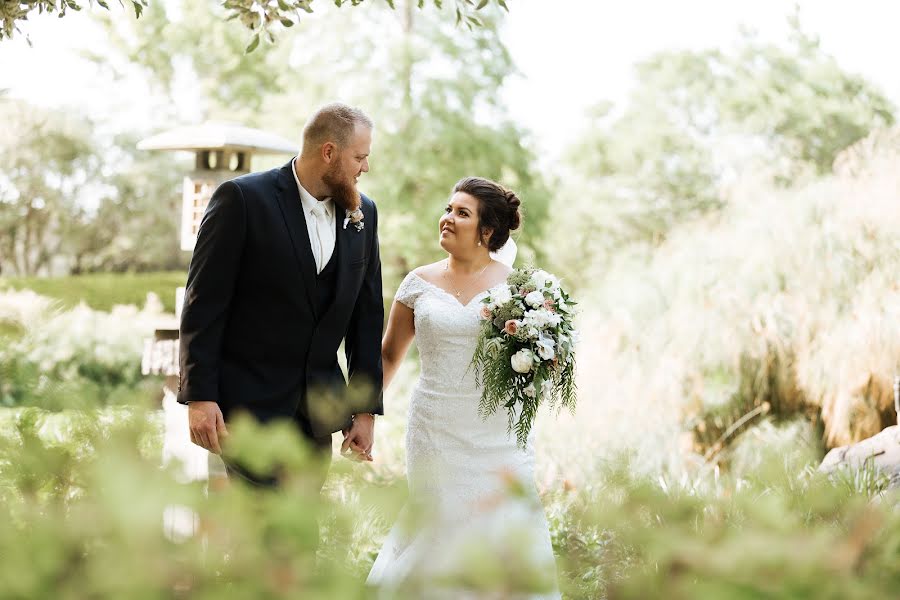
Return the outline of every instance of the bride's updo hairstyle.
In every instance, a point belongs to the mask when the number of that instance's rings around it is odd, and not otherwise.
[[[466,177],[457,182],[452,193],[460,192],[465,193],[479,200],[479,227],[481,231],[489,229],[493,230],[487,244],[489,251],[496,252],[509,240],[510,232],[517,229],[521,223],[521,217],[519,209],[521,202],[514,192],[493,181],[484,178],[474,177]]]

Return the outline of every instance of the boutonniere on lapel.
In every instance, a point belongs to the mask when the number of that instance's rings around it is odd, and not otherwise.
[[[348,224],[352,223],[358,232],[364,230],[364,224],[363,220],[364,216],[362,210],[358,208],[358,209],[351,211],[346,211],[346,216],[343,222],[343,230],[347,228]]]

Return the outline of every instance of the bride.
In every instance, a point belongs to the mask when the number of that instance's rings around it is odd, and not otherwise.
[[[421,360],[421,373],[410,400],[406,440],[409,501],[396,525],[391,530],[370,572],[367,583],[378,586],[386,598],[402,594],[417,598],[491,598],[502,592],[504,598],[558,599],[555,564],[548,526],[534,486],[534,454],[531,438],[523,449],[507,431],[507,414],[503,408],[485,420],[478,415],[480,392],[470,365],[480,328],[480,300],[488,289],[505,281],[511,267],[493,258],[508,243],[510,232],[520,226],[519,198],[494,181],[472,177],[459,180],[439,224],[440,244],[449,258],[414,270],[405,277],[395,296],[382,345],[385,389],[389,385],[415,338]]]

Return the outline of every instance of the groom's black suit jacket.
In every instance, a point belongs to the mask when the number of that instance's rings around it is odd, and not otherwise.
[[[263,422],[279,417],[295,419],[309,435],[320,438],[346,426],[352,414],[363,412],[383,414],[381,338],[384,317],[376,206],[369,198],[362,196],[363,230],[351,223],[344,228],[344,212],[335,206],[336,238],[330,278],[317,275],[299,192],[289,163],[281,168],[242,176],[218,186],[202,219],[189,270],[180,328],[180,377],[178,399],[181,403],[204,400],[217,401],[226,419],[237,410],[245,410]],[[343,339],[351,385],[348,391],[337,360],[337,351]],[[321,285],[334,286],[323,291]]]

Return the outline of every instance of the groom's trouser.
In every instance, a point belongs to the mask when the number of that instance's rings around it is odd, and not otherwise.
[[[327,476],[332,454],[332,435],[317,437],[312,434],[309,424],[305,419],[298,418],[294,421],[298,427],[303,438],[309,445],[313,451],[313,457],[309,466],[310,470],[306,475],[317,490],[321,490]],[[278,475],[253,472],[235,461],[223,458],[228,478],[235,480],[241,480],[254,486],[266,489],[273,489],[278,487],[280,481]]]
[[[311,460],[307,466],[307,470],[303,475],[309,483],[308,489],[320,492],[327,476],[332,454],[332,436],[315,437],[311,433],[310,428],[299,419],[295,421],[303,437],[313,450]],[[210,488],[212,492],[212,480],[216,475],[213,470],[218,469],[218,477],[227,474],[227,478],[233,481],[240,480],[259,490],[266,491],[274,490],[278,488],[281,479],[276,475],[255,473],[235,461],[210,453],[209,457],[210,473]],[[319,529],[317,523],[315,536],[316,546],[319,539]],[[224,462],[225,474],[221,471]]]

